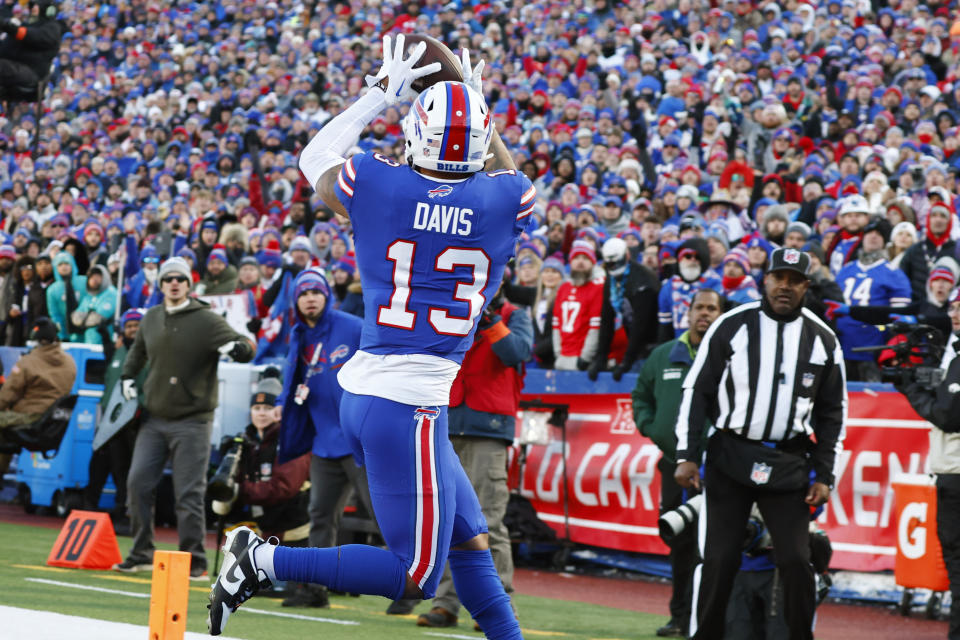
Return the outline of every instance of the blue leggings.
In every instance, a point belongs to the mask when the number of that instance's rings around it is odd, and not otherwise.
[[[336,569],[331,565],[318,574],[317,567],[308,568],[302,560],[292,561],[293,557],[316,550],[279,549],[274,561],[278,579],[320,582],[339,589],[336,583],[361,578],[357,574],[376,573],[377,584],[349,591],[381,594],[395,599],[402,596],[408,574],[428,599],[434,596],[451,546],[457,546],[488,530],[479,502],[448,437],[447,407],[415,407],[372,396],[365,396],[344,392],[341,403],[341,425],[358,462],[365,467],[375,516],[390,551],[353,545],[337,548]],[[285,562],[288,554],[292,554],[290,563]],[[295,576],[286,575],[288,571],[296,572]]]

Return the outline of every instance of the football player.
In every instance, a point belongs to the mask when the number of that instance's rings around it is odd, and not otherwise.
[[[350,218],[355,234],[357,264],[364,281],[365,311],[360,348],[342,368],[338,378],[345,391],[341,403],[341,423],[356,458],[365,465],[375,516],[390,550],[362,545],[301,549],[274,546],[244,528],[231,533],[224,546],[224,567],[212,590],[208,625],[212,635],[220,634],[229,615],[244,601],[277,579],[318,583],[339,591],[382,595],[391,599],[432,597],[448,560],[459,597],[489,639],[523,637],[488,550],[486,523],[476,496],[447,436],[447,408],[451,386],[476,330],[478,318],[499,287],[506,264],[534,206],[536,190],[515,165],[495,131],[481,88],[482,61],[472,68],[466,50],[461,59],[464,82],[439,82],[417,94],[410,85],[441,67],[438,62],[415,68],[426,48],[421,42],[406,59],[403,34],[393,47],[390,36],[384,36],[384,63],[372,88],[341,114],[331,120],[302,151],[299,168],[335,213]],[[403,123],[406,164],[375,153],[343,158],[362,132],[385,107],[414,99]]]

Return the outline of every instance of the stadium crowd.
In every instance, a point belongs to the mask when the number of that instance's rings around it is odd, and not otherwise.
[[[111,341],[117,311],[157,304],[157,264],[170,255],[190,262],[196,295],[247,293],[258,362],[284,355],[291,315],[290,284],[304,266],[318,266],[329,272],[338,308],[362,315],[362,284],[353,259],[350,221],[338,219],[320,202],[297,168],[297,154],[317,129],[364,89],[364,76],[380,62],[380,34],[394,31],[428,33],[456,49],[467,46],[487,61],[485,88],[496,125],[518,165],[536,184],[539,199],[504,287],[509,300],[528,307],[536,329],[532,366],[612,372],[618,379],[655,345],[687,330],[689,302],[696,288],[713,287],[732,305],[760,298],[763,267],[776,246],[802,247],[813,259],[810,307],[837,324],[853,379],[876,380],[875,358],[848,350],[883,339],[851,307],[904,307],[897,319],[938,318],[944,325],[960,267],[956,197],[960,165],[960,85],[957,81],[960,23],[949,23],[949,3],[821,2],[540,2],[234,2],[62,3],[58,19],[66,26],[37,122],[31,104],[14,105],[0,117],[0,278],[0,313],[6,345],[23,345],[32,319],[48,314],[59,326],[62,340]],[[403,161],[402,111],[392,107],[371,124],[354,152],[375,152]]]

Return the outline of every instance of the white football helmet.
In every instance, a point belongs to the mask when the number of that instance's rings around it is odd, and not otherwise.
[[[484,167],[493,129],[491,114],[482,95],[462,82],[447,81],[432,85],[422,92],[412,104],[402,124],[406,145],[406,157],[409,163],[422,168],[455,173],[471,173],[479,171]]]

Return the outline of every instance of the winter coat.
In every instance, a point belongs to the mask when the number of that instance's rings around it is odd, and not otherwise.
[[[51,320],[56,323],[59,328],[58,336],[60,340],[67,341],[70,336],[68,322],[70,312],[75,310],[68,301],[68,284],[72,286],[72,292],[77,305],[78,305],[84,294],[86,286],[86,278],[77,274],[77,268],[73,256],[65,251],[61,251],[52,260],[55,282],[47,288],[46,296],[48,313]],[[71,265],[72,273],[68,283],[61,277],[57,266],[66,261]]]
[[[523,363],[530,357],[533,341],[533,323],[527,310],[504,303],[498,311],[506,320],[476,332],[474,342],[464,359],[463,364],[452,387],[450,406],[448,412],[448,428],[450,436],[461,436],[491,438],[510,442],[514,440],[516,405],[503,412],[476,409],[472,397],[490,394],[492,389],[481,384],[473,384],[479,377],[482,381],[489,376],[499,378],[500,388],[507,387],[515,380],[517,398],[521,389],[524,372]],[[504,394],[493,403],[502,402],[505,408],[510,403],[508,394]],[[485,350],[492,351],[493,357],[475,357]],[[512,376],[504,381],[503,374]]]
[[[182,420],[211,421],[218,402],[218,384],[217,369],[220,357],[218,348],[236,340],[244,351],[237,361],[248,362],[253,356],[253,348],[245,337],[233,330],[222,316],[212,311],[207,303],[191,298],[185,308],[171,313],[162,305],[153,306],[144,315],[133,345],[124,362],[122,377],[135,379],[149,359],[151,367],[144,385],[144,405],[151,414],[167,420]]]
[[[134,276],[126,280],[124,287],[124,308],[150,308],[162,302],[163,297],[160,291],[159,282],[150,283],[146,278],[146,270],[139,270]]]
[[[689,332],[685,332],[678,338],[664,343],[654,349],[641,368],[636,385],[632,393],[633,418],[639,432],[653,441],[658,447],[667,461],[674,463],[676,459],[676,440],[675,427],[683,392],[683,383],[696,355],[696,350],[689,342]]]
[[[602,370],[607,363],[607,358],[617,326],[616,319],[620,318],[628,338],[628,345],[620,366],[622,370],[629,371],[637,359],[645,352],[645,348],[656,343],[658,332],[658,295],[660,284],[655,274],[648,268],[636,262],[630,261],[626,272],[620,276],[607,276],[604,283],[603,307],[601,313],[598,353],[594,364]]]
[[[956,244],[955,240],[947,240],[937,247],[927,238],[909,247],[903,254],[900,264],[900,268],[907,276],[910,282],[913,302],[920,302],[926,298],[926,285],[931,265],[942,257],[947,256],[955,259]]]
[[[51,64],[59,51],[62,37],[68,31],[64,22],[57,20],[50,20],[41,18],[36,22],[24,25],[13,35],[8,35],[6,39],[0,41],[0,58],[11,60],[24,64],[32,70],[36,76],[38,81],[47,76],[50,71]]]
[[[232,294],[236,290],[238,283],[238,270],[232,264],[228,264],[222,272],[215,277],[208,270],[194,288],[198,295],[217,295]]]
[[[72,340],[92,344],[103,344],[105,339],[112,342],[113,337],[113,323],[117,301],[117,290],[111,284],[109,273],[105,267],[98,265],[94,265],[91,270],[98,270],[102,275],[102,282],[99,289],[94,293],[85,288],[84,295],[80,300],[76,314],[83,317],[83,323],[73,323],[83,329],[81,334],[74,334]]]
[[[40,345],[20,358],[11,370],[0,390],[0,410],[10,410],[24,414],[40,414],[47,410],[55,401],[69,393],[75,381],[77,370],[76,365],[72,358],[64,352],[59,343]]]
[[[33,258],[21,257],[14,266],[14,277],[12,293],[9,303],[18,305],[21,310],[21,315],[15,318],[8,315],[6,327],[5,344],[9,346],[23,346],[28,338],[29,333],[37,318],[48,316],[46,301],[46,291],[36,274],[29,285],[25,284],[20,275],[21,266],[27,264],[34,264]]]
[[[241,477],[240,502],[260,508],[253,511],[258,526],[265,536],[276,536],[283,542],[285,532],[308,525],[310,455],[305,454],[285,463],[280,463],[277,458],[278,438],[281,427],[280,423],[274,423],[264,430],[262,438],[255,427],[248,425],[244,433],[240,470]]]

